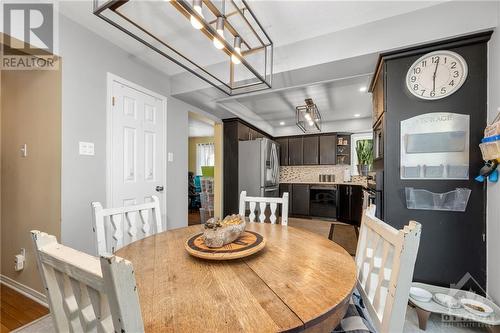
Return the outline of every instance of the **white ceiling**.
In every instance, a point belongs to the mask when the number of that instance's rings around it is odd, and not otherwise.
[[[481,30],[492,25],[491,19],[483,17],[489,12],[485,2],[480,4],[458,1],[342,1],[248,0],[249,5],[275,44],[273,90],[236,97],[228,97],[203,84],[200,80],[144,46],[93,15],[91,1],[61,1],[60,10],[65,15],[122,48],[132,55],[171,76],[172,95],[220,118],[236,115],[271,133],[282,130],[295,123],[294,114],[295,106],[302,104],[305,98],[310,97],[316,102],[325,121],[331,124],[352,123],[355,114],[359,114],[361,119],[370,117],[371,100],[368,94],[359,92],[360,86],[367,85],[378,54],[381,52]],[[147,19],[149,28],[157,30],[170,40],[188,45],[192,42],[211,44],[192,28],[187,20],[166,20],[163,10],[167,3],[163,0],[148,4],[142,0],[132,0],[144,2],[137,7],[142,9],[133,13]],[[208,64],[221,60],[218,56],[202,58],[215,49],[208,44],[208,51],[195,54]],[[460,18],[459,22],[443,23],[442,18],[449,13]],[[424,26],[414,29],[420,22],[427,22]],[[279,125],[282,120],[286,126]]]
[[[189,114],[188,123],[189,133],[189,137],[205,137],[214,136],[214,122],[190,112]]]
[[[360,88],[368,86],[371,75],[364,75],[357,77],[338,80],[311,85],[261,93],[256,95],[236,98],[234,100],[253,112],[274,127],[283,126],[279,123],[283,121],[285,126],[295,124],[295,106],[304,105],[305,98],[312,98],[321,113],[322,119],[325,122],[367,117],[371,116],[371,95],[366,92],[360,92]]]
[[[277,47],[341,30],[424,8],[444,1],[316,1],[312,0],[304,1],[287,0],[275,1],[255,1],[249,0],[249,5]],[[196,52],[191,54],[199,61],[204,61],[207,65],[219,62],[223,59],[222,52],[211,47],[210,42],[198,31],[192,28],[188,20],[176,16],[168,2],[161,0],[152,1],[134,0],[138,2],[134,10],[137,18],[142,18],[151,30],[156,32],[183,50],[186,46],[186,42],[208,44],[207,52]],[[86,0],[78,1],[70,0],[59,2],[59,9],[62,14],[77,22],[147,63],[170,75],[176,74],[184,70],[124,33],[95,16],[92,12],[92,0]],[[201,55],[203,60],[198,59]]]
[[[314,0],[301,1],[295,0],[276,0],[272,1],[249,1],[249,5],[276,46],[289,44],[361,25],[435,5],[445,1],[342,1],[330,0],[326,1]]]

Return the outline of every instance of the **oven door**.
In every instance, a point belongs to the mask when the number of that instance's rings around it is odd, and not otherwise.
[[[337,217],[338,198],[336,186],[310,186],[310,215],[314,217],[321,217],[331,219],[336,219]]]

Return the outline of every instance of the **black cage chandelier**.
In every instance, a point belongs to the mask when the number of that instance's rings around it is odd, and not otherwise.
[[[296,125],[305,133],[314,133],[321,132],[321,116],[318,108],[311,98],[307,98],[305,101],[306,105],[298,106],[296,108]]]
[[[166,58],[225,93],[229,95],[234,95],[271,88],[273,61],[273,43],[245,0],[168,0],[156,1],[134,0],[94,0],[94,14]]]

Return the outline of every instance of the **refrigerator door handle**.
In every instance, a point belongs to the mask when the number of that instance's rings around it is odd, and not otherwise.
[[[278,183],[278,176],[279,172],[277,160],[277,153],[276,144],[273,144],[272,147],[272,161],[273,175],[273,179],[275,184]]]

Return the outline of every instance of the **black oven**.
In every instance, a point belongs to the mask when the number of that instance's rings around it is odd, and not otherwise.
[[[337,185],[315,185],[310,187],[310,215],[314,217],[320,217],[332,219],[336,219],[337,215],[338,200],[337,189]]]
[[[376,211],[375,216],[380,219],[384,220],[384,201],[383,190],[384,172],[381,170],[371,174],[368,178],[367,191],[369,195],[369,203],[376,205]]]

